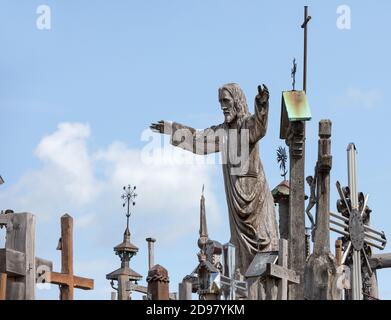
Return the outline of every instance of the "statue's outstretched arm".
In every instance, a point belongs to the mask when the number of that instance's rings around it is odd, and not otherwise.
[[[222,125],[210,127],[204,130],[197,130],[191,127],[174,122],[164,121],[162,120],[156,123],[152,123],[150,127],[154,132],[171,135],[170,143],[173,145],[196,154],[206,154],[218,152],[222,149],[220,145],[223,141],[222,137],[224,132]]]

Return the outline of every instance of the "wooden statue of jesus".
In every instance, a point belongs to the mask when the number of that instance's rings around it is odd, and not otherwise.
[[[269,104],[269,93],[266,86],[258,86],[258,93],[255,99],[255,114],[249,113],[245,96],[239,85],[234,83],[223,85],[219,90],[219,100],[225,119],[223,123],[203,130],[197,130],[174,122],[160,121],[150,126],[153,131],[170,135],[172,145],[177,146],[197,154],[206,154],[216,152],[222,152],[224,181],[228,208],[231,236],[231,241],[236,247],[236,266],[243,276],[246,272],[257,251],[269,251],[278,250],[278,229],[275,214],[273,198],[268,186],[260,158],[258,141],[266,135]],[[250,296],[261,298],[264,294],[256,292]],[[240,161],[236,158],[239,153]]]

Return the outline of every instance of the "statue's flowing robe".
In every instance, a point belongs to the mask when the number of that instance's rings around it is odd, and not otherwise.
[[[202,130],[197,130],[174,122],[172,128],[171,143],[184,149],[197,154],[206,154],[214,152],[222,152],[224,181],[228,208],[231,236],[231,242],[236,248],[236,266],[244,276],[257,251],[278,251],[278,231],[273,198],[268,186],[259,154],[259,148],[258,141],[266,134],[268,109],[261,110],[255,109],[255,114],[245,116],[237,121],[235,126],[238,130],[232,131],[225,123]],[[241,155],[242,147],[241,137],[248,137],[248,154],[242,162],[242,169],[238,171],[238,166],[233,164],[229,155],[231,151]],[[265,299],[267,295],[265,287],[255,284],[254,288],[250,288],[250,298]]]

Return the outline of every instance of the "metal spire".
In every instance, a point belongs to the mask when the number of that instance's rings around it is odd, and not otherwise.
[[[203,251],[204,251],[205,246],[207,241],[208,241],[208,235],[206,217],[205,203],[204,190],[204,184],[202,188],[202,193],[200,203],[200,223],[199,236],[198,245],[202,252]]]

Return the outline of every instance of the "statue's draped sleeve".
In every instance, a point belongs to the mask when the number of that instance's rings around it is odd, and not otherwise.
[[[174,122],[172,124],[172,131],[170,143],[173,145],[196,154],[205,155],[205,154],[214,153],[221,151],[221,145],[223,141],[225,132],[224,129],[224,124],[213,126],[203,130],[197,130],[191,127],[190,127]]]
[[[253,144],[260,140],[266,135],[268,120],[269,103],[267,102],[263,104],[258,104],[260,103],[255,102],[255,110],[254,114],[245,118],[243,123],[240,129],[249,129],[249,143]]]

